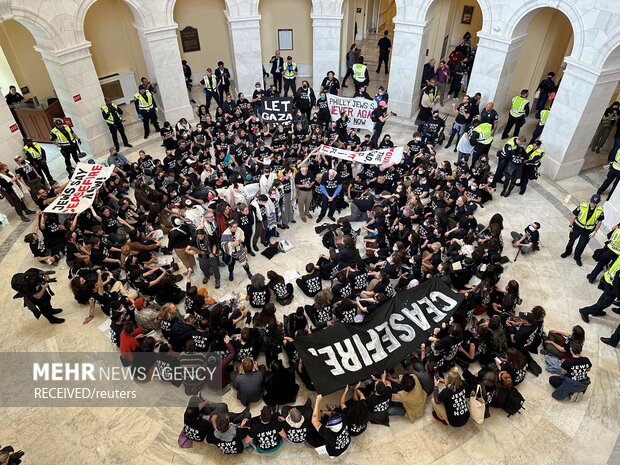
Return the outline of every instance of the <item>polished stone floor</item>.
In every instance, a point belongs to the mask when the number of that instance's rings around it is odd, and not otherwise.
[[[594,318],[586,328],[585,354],[593,361],[591,388],[580,403],[558,402],[552,399],[546,372],[537,378],[529,374],[519,388],[526,400],[524,413],[510,418],[498,410],[480,427],[471,423],[460,429],[446,428],[432,419],[430,404],[425,416],[413,424],[400,418],[393,419],[390,427],[370,425],[366,433],[354,441],[341,463],[487,464],[595,465],[618,462],[617,454],[610,458],[620,430],[620,351],[599,342],[599,336],[608,336],[619,322],[619,317],[611,312],[606,318]],[[209,445],[196,445],[191,449],[179,449],[177,439],[182,426],[183,408],[131,408],[120,405],[115,408],[0,408],[4,420],[0,425],[0,444],[10,443],[27,452],[25,463],[40,464],[205,464],[259,463],[308,465],[326,460],[307,447],[287,444],[271,457],[247,454],[239,458],[224,457]],[[517,279],[521,286],[523,298],[522,311],[541,304],[546,310],[545,327],[569,330],[574,324],[582,324],[577,309],[596,300],[600,292],[584,278],[594,264],[590,254],[606,238],[601,230],[584,253],[584,265],[581,269],[570,259],[559,258],[568,234],[567,225],[570,212],[579,201],[589,198],[607,174],[599,169],[557,183],[542,179],[532,183],[524,197],[515,194],[506,199],[498,196],[476,215],[484,223],[496,212],[501,212],[505,220],[504,240],[508,244],[510,230],[521,230],[533,220],[541,223],[541,251],[509,264],[501,280]],[[0,231],[0,292],[4,298],[0,306],[0,325],[5,335],[0,343],[0,350],[10,352],[112,351],[112,346],[98,327],[107,318],[99,311],[90,325],[81,324],[89,309],[74,302],[67,285],[65,264],[58,265],[59,284],[54,285],[54,303],[64,309],[65,324],[55,326],[37,320],[16,301],[11,300],[10,277],[14,273],[36,265],[22,239],[32,226],[13,220]],[[277,255],[270,261],[259,255],[249,261],[253,272],[301,270],[307,261],[316,259],[323,249],[312,225],[299,222],[282,235],[296,246],[290,253]],[[160,159],[164,155],[157,136],[143,140],[139,123],[128,123],[128,131],[134,147],[127,155],[134,160],[140,147]],[[385,130],[399,144],[407,143],[414,128],[410,121],[398,118],[387,123]],[[233,284],[225,280],[220,290],[210,289],[217,298],[244,287],[249,282],[238,268]],[[278,307],[278,315],[288,313],[309,300],[297,292],[294,302],[286,308]],[[241,410],[234,396],[229,393],[224,398],[234,410]],[[439,158],[453,160],[453,152],[440,149]],[[61,159],[52,163],[54,174],[63,172]],[[304,401],[307,393],[302,389],[299,399]],[[337,396],[331,395],[326,400],[332,404]],[[252,410],[256,414],[261,407],[257,405]]]

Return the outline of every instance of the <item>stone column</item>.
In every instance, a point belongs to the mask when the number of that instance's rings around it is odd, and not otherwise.
[[[244,93],[250,101],[252,94],[256,82],[263,83],[263,67],[260,34],[260,15],[238,16],[234,16],[226,11],[230,34],[233,57],[233,73],[237,90]]]
[[[51,51],[38,47],[34,48],[41,53],[55,91],[66,116],[71,118],[76,132],[82,140],[81,150],[91,155],[98,155],[106,152],[112,145],[109,132],[104,121],[101,116],[100,107],[104,103],[104,98],[89,49],[91,45],[90,41],[56,51]]]
[[[482,33],[478,33],[479,40],[472,72],[468,85],[468,94],[472,95],[479,91],[482,95],[481,101],[483,106],[489,101],[493,101],[496,110],[501,116],[506,116],[508,104],[513,96],[507,95],[518,58],[525,36],[509,39],[492,36]]]
[[[0,98],[0,162],[6,163],[12,171],[14,167],[14,157],[21,153],[21,149],[23,146],[23,137],[20,130],[12,131],[11,128],[15,129],[16,122],[4,98]]]
[[[542,170],[544,174],[555,180],[573,176],[579,174],[584,162],[584,157],[588,150],[589,145],[603,113],[609,102],[620,78],[620,69],[604,70],[594,68],[590,65],[581,63],[568,56],[565,60],[567,65],[542,136],[543,147],[547,154],[543,160]]]
[[[417,111],[420,88],[421,73],[424,63],[424,58],[428,36],[430,22],[421,22],[405,21],[394,19],[395,26],[388,87],[388,92],[390,97],[389,104],[390,110],[396,112],[399,116],[407,118]]]
[[[190,121],[194,119],[194,113],[190,103],[181,63],[181,57],[176,32],[177,24],[146,28],[136,26],[150,80],[157,84],[158,90],[156,98],[158,104],[163,112],[165,119],[169,121],[174,125],[179,119],[184,117]]]
[[[320,89],[320,84],[329,71],[333,71],[338,79],[340,72],[340,51],[341,45],[340,41],[341,35],[343,14],[335,15],[312,14],[311,16],[313,23],[313,68],[312,73],[313,79],[312,86],[317,93]]]

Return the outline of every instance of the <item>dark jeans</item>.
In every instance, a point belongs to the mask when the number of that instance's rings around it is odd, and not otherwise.
[[[282,78],[282,73],[274,73],[272,74],[273,78],[273,83],[276,88],[277,93],[280,94],[282,91],[282,82],[283,76]]]
[[[591,278],[593,281],[604,268],[606,266],[618,257],[618,254],[617,254],[608,248],[606,246],[601,253],[596,265],[589,275],[590,280]]]
[[[294,96],[296,91],[296,79],[294,78],[290,79],[284,78],[284,90],[283,94],[285,97],[289,95],[288,94],[289,88],[291,91],[292,96]]]
[[[353,71],[352,68],[348,68],[346,73],[342,81],[342,83],[343,87],[346,83],[347,79],[353,75]]]
[[[616,171],[613,167],[610,167],[607,177],[603,183],[597,191],[597,194],[600,195],[605,192],[608,187],[612,184],[612,187],[609,193],[607,198],[609,199],[613,193],[620,179],[620,171]]]
[[[535,140],[539,139],[544,129],[544,125],[543,125],[539,123],[536,127],[533,133],[529,143],[532,144]]]
[[[378,60],[378,66],[376,70],[377,73],[379,73],[381,69],[382,64],[386,65],[385,66],[385,73],[387,74],[389,73],[388,64],[389,58],[389,54],[380,54]]]
[[[208,278],[213,275],[215,278],[216,282],[220,282],[219,262],[218,257],[214,256],[210,257],[205,255],[198,255],[197,259],[199,266],[205,277]]]
[[[511,130],[514,125],[514,132],[513,136],[516,137],[518,136],[521,128],[525,123],[526,119],[525,115],[520,117],[516,118],[511,115],[509,115],[507,123],[502,134],[502,139],[508,138]]]
[[[51,184],[55,182],[49,170],[49,168],[46,162],[41,162],[43,163],[37,163],[33,164],[36,169],[43,175],[49,184]]]
[[[380,122],[376,122],[374,126],[374,131],[372,136],[371,141],[374,147],[378,147],[379,143],[379,139],[382,133],[384,125],[384,123]]]
[[[150,132],[150,128],[149,124],[152,124],[156,132],[160,132],[160,129],[155,108],[148,111],[142,111],[141,113],[144,131],[144,138],[148,138]]]
[[[319,216],[320,219],[324,218],[326,213],[326,211],[329,217],[333,217],[334,214],[336,209],[337,203],[337,199],[335,199],[330,202],[326,196],[322,196],[321,204],[321,208]]]
[[[520,182],[520,191],[521,193],[525,193],[526,189],[531,177],[534,173],[535,171],[535,167],[530,165],[524,165],[523,167],[522,174]]]
[[[497,183],[501,182],[503,175],[504,171],[508,164],[508,159],[504,158],[505,157],[500,157],[498,161],[498,163],[491,185],[491,187],[495,188]]]
[[[574,258],[576,259],[580,259],[585,248],[590,238],[589,236],[592,231],[586,230],[576,225],[574,225],[569,235],[569,240],[566,246],[565,253],[570,255],[572,252],[574,243],[577,241],[577,245],[575,249]]]
[[[218,107],[221,106],[221,100],[217,91],[211,91],[207,90],[205,91],[206,99],[206,105],[208,112],[210,109],[211,100],[214,99]]]
[[[603,291],[596,303],[587,307],[582,308],[579,310],[582,315],[590,315],[599,316],[607,308],[612,305],[616,298],[615,294],[613,292],[613,287],[605,281],[603,281]]]
[[[120,149],[118,138],[118,134],[120,133],[123,144],[126,148],[129,144],[129,142],[126,136],[123,124],[111,124],[113,125],[108,124],[108,128],[111,134],[114,146],[118,152]]]
[[[79,150],[77,144],[71,144],[69,145],[60,147],[61,154],[63,155],[65,162],[66,168],[68,172],[70,171],[72,166],[71,163],[71,157],[77,164],[79,161]]]

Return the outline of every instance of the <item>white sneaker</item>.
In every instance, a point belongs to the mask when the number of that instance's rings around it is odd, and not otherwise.
[[[611,164],[607,163],[603,165],[603,169],[608,170],[610,169],[610,165]]]

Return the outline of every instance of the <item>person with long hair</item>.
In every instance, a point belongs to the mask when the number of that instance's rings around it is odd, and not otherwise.
[[[455,427],[460,427],[465,425],[469,419],[470,414],[468,400],[468,394],[466,385],[458,371],[454,369],[445,373],[444,378],[436,376],[434,383],[435,387],[433,393],[433,397],[431,401],[433,410],[433,417],[443,424]],[[444,388],[440,391],[439,389],[440,385]]]

